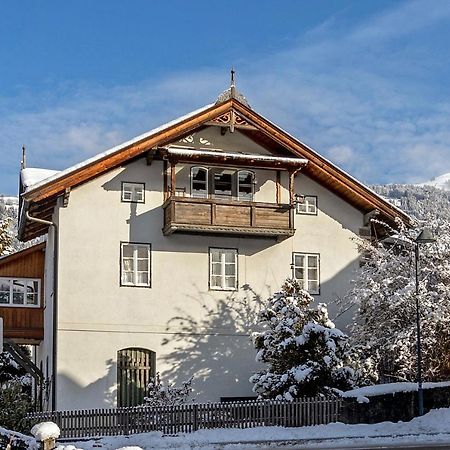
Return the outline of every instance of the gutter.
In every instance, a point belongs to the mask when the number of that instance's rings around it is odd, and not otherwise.
[[[52,352],[53,352],[52,359],[52,401],[51,400],[52,407],[52,411],[56,411],[56,382],[57,360],[56,356],[57,342],[57,316],[58,308],[57,310],[58,302],[58,256],[59,236],[58,227],[56,223],[31,216],[29,212],[26,208],[27,204],[25,202],[25,217],[32,222],[38,223],[50,226],[52,226],[54,230],[54,241],[53,254],[54,260],[53,267],[54,265],[53,274],[53,317]]]

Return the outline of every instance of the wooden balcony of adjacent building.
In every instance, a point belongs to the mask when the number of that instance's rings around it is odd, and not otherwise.
[[[45,243],[41,243],[20,251],[0,258],[0,316],[3,320],[3,338],[12,340],[18,344],[37,344],[44,339],[44,313],[43,306]]]
[[[234,235],[261,237],[284,238],[294,235],[293,211],[289,204],[266,203],[206,198],[196,198],[176,196],[170,196],[163,205],[164,213],[164,223],[163,234],[168,235],[175,233],[200,233]]]

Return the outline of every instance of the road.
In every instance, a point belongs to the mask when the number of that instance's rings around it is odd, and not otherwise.
[[[450,450],[450,445],[448,444],[435,443],[417,444],[400,444],[382,445],[370,444],[361,446],[357,444],[342,447],[338,446],[333,446],[330,442],[322,447],[314,447],[302,445],[286,446],[282,446],[278,447],[274,446],[266,447],[258,447],[254,449],[246,449],[249,450],[309,450],[314,449],[318,450],[322,449],[335,450],[346,450],[350,449],[355,450],[384,450],[388,449],[403,450],[415,450],[419,449],[424,450]]]

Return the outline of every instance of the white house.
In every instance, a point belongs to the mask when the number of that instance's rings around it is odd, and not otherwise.
[[[40,248],[0,260],[0,316],[5,317],[6,336],[18,342],[35,344],[34,360],[46,382],[45,409],[67,409],[131,405],[141,401],[148,378],[158,370],[165,381],[180,382],[192,376],[199,401],[253,396],[248,378],[257,368],[249,334],[261,301],[279,288],[285,278],[294,275],[317,300],[329,303],[345,293],[359,262],[356,238],[372,234],[369,218],[374,214],[391,223],[398,217],[409,222],[408,216],[324,158],[253,110],[232,85],[217,101],[61,172],[22,167],[19,236],[24,241],[47,234],[46,242]],[[20,271],[13,262],[21,259],[25,268],[33,251],[41,254],[38,271]]]

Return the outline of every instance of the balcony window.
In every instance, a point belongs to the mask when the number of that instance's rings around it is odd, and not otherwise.
[[[151,248],[150,244],[122,243],[121,246],[121,286],[150,287],[150,254]]]
[[[253,201],[254,176],[253,172],[241,170],[237,173],[238,195],[238,199],[244,201]]]
[[[233,180],[235,171],[229,170],[222,170],[220,171],[215,171],[213,179],[214,181],[214,196],[217,198],[231,198],[233,191]]]
[[[0,306],[38,307],[40,304],[40,280],[34,279],[1,278],[0,279]]]
[[[293,253],[293,278],[300,282],[302,288],[312,294],[320,294],[319,262],[319,254],[297,253]]]
[[[206,198],[208,195],[208,171],[206,168],[198,167],[191,167],[191,196],[197,198]]]
[[[217,290],[237,290],[237,249],[230,249],[210,248],[210,289]]]

